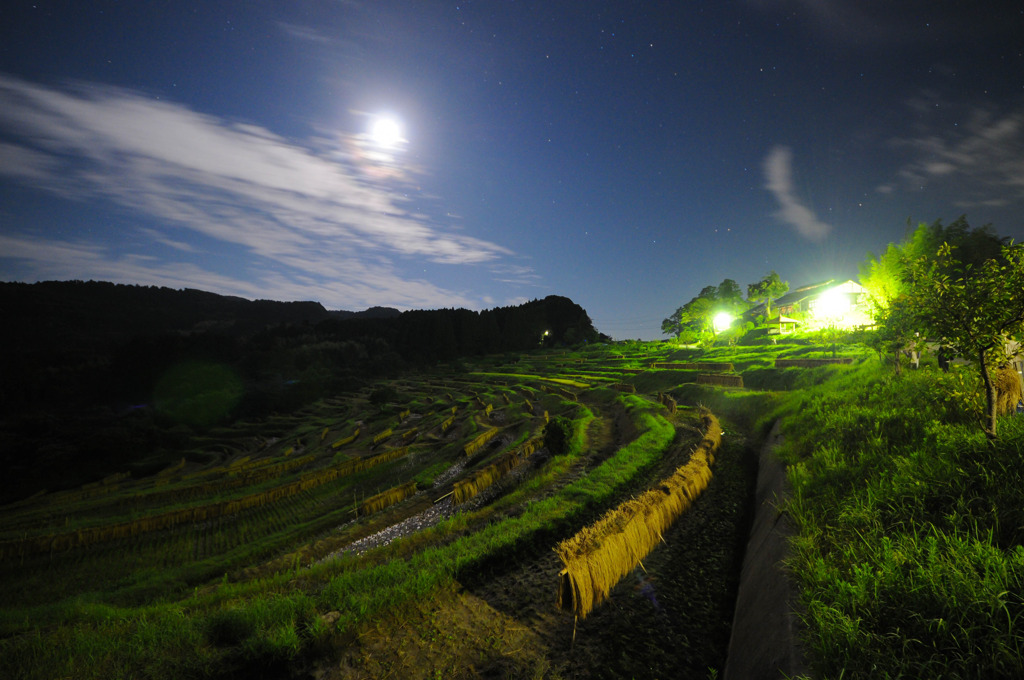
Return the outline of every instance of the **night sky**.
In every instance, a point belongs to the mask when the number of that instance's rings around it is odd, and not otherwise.
[[[199,289],[254,299],[317,300],[329,309],[495,307],[555,294],[568,296],[588,310],[598,329],[616,338],[660,338],[660,322],[705,287],[732,277],[744,288],[773,269],[794,286],[832,278],[852,278],[866,255],[904,237],[909,222],[967,218],[1024,240],[1024,3],[929,0],[730,0],[661,2],[264,0],[7,1],[0,11],[0,281],[84,279]]]

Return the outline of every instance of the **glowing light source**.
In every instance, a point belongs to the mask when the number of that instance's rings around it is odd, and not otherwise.
[[[370,135],[373,141],[378,145],[385,148],[391,148],[399,144],[402,140],[402,129],[400,123],[393,118],[387,117],[382,117],[375,120],[370,129]]]
[[[716,333],[726,330],[730,327],[733,320],[733,316],[726,312],[721,312],[715,316],[713,320],[713,326]]]
[[[815,308],[815,315],[821,318],[833,320],[839,320],[850,308],[850,301],[848,297],[836,289],[828,290],[818,298]]]

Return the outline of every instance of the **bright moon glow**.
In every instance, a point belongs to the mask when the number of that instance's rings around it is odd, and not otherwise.
[[[391,118],[379,118],[373,123],[370,133],[374,142],[383,147],[389,148],[398,144],[402,139],[402,132],[400,124],[395,120]]]

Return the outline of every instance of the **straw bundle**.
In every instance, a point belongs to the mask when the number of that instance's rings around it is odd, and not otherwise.
[[[394,487],[367,499],[358,507],[358,514],[361,516],[369,515],[384,509],[409,497],[415,494],[416,490],[416,481],[411,481],[397,487]]]
[[[353,434],[347,437],[338,440],[332,443],[331,447],[336,450],[341,447],[350,444],[355,441],[358,437],[360,433],[360,429],[358,427]]]
[[[497,428],[492,428],[479,435],[467,444],[464,446],[464,453],[467,458],[471,457],[486,445],[493,437],[497,435],[500,430]]]
[[[1012,363],[1008,363],[997,370],[993,375],[992,379],[996,392],[996,398],[997,414],[1002,415],[1013,413],[1019,400],[1024,399],[1021,387],[1021,380]]]
[[[468,478],[457,482],[453,485],[453,504],[462,504],[477,495],[524,462],[536,451],[543,446],[543,438],[532,438],[519,447],[504,454],[496,461],[490,465],[478,471]]]
[[[657,487],[623,503],[596,522],[554,548],[565,568],[559,574],[558,604],[560,608],[572,610],[583,619],[598,604],[607,598],[612,588],[639,563],[662,539],[663,534],[693,502],[710,482],[714,453],[721,441],[721,427],[712,414],[706,412],[703,416],[706,433],[687,463]]]
[[[264,505],[317,487],[337,479],[407,455],[409,447],[400,447],[368,458],[346,461],[339,465],[307,473],[295,481],[257,493],[230,500],[183,508],[156,515],[110,525],[83,528],[75,531],[45,535],[10,541],[0,542],[0,559],[8,559],[29,554],[76,548],[170,528],[181,524],[203,522]]]
[[[376,435],[373,440],[373,445],[375,446],[381,442],[389,438],[392,434],[392,428],[389,428],[381,432]]]

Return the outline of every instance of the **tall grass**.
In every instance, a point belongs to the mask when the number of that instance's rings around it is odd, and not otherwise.
[[[913,372],[899,380],[875,363],[847,371],[825,384],[789,395],[781,409],[793,492],[788,508],[800,527],[793,544],[792,567],[802,587],[801,603],[807,624],[806,647],[819,677],[869,678],[1024,678],[1024,498],[1024,418],[1009,416],[1000,426],[1003,437],[993,444],[984,438],[969,400],[949,398],[956,378],[931,369]]]

